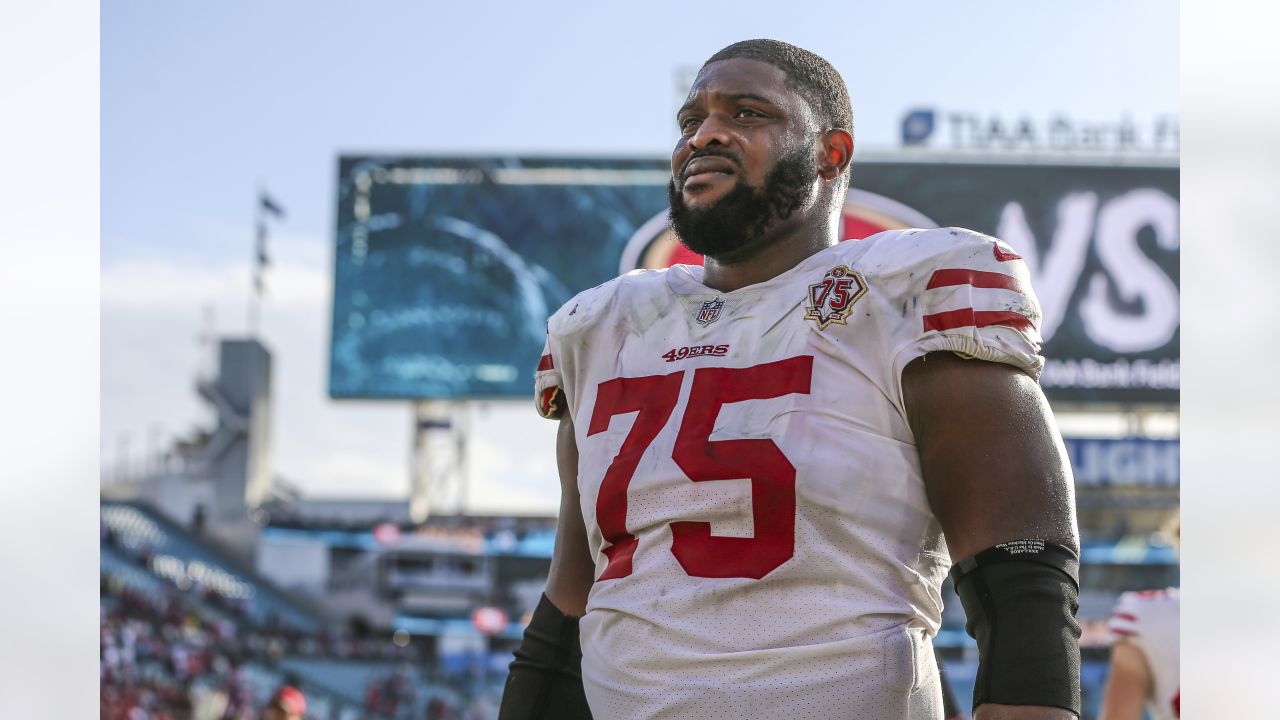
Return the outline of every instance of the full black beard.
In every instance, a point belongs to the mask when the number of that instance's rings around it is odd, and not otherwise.
[[[787,218],[801,206],[807,197],[817,170],[813,147],[802,147],[780,159],[766,177],[762,187],[754,187],[740,179],[731,191],[708,208],[689,209],[672,179],[668,186],[670,225],[684,245],[694,252],[717,259],[730,257],[758,242],[774,220]]]

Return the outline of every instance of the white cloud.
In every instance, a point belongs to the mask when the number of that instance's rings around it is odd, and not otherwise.
[[[213,267],[201,267],[194,264],[179,264],[166,260],[122,260],[103,270],[102,301],[104,312],[108,307],[170,314],[195,308],[198,316],[203,306],[212,305],[221,309],[245,308],[251,285],[250,269],[247,262]],[[298,265],[267,268],[265,302],[269,311],[314,311],[317,301],[327,302],[328,279],[319,270]]]
[[[249,262],[215,265],[152,258],[119,260],[103,267],[101,277],[101,419],[104,474],[109,477],[124,452],[135,466],[149,451],[158,450],[211,418],[193,390],[196,374],[213,372],[213,347],[201,347],[202,324],[211,312],[216,335],[244,336],[250,281]],[[274,265],[267,271],[267,296],[261,311],[261,334],[273,357],[273,456],[277,472],[309,495],[392,496],[408,492],[412,409],[407,401],[331,401],[327,395],[330,283],[328,263],[316,238],[283,236],[272,239]],[[536,418],[531,402],[519,405],[491,404],[471,416],[471,466],[467,508],[483,512],[554,512],[559,501],[554,461],[554,424]]]
[[[554,450],[558,424],[536,416],[531,392],[529,401],[524,403],[489,403],[475,408],[469,425],[473,430],[469,445],[469,468],[472,492],[477,501],[482,500],[492,512],[531,513],[557,513],[560,497]]]

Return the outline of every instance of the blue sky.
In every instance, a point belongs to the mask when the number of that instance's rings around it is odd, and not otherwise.
[[[1080,2],[1055,6],[1020,2],[942,3],[593,3],[250,3],[164,4],[106,1],[101,11],[102,442],[105,466],[112,467],[122,446],[133,456],[187,430],[203,416],[190,387],[202,359],[196,339],[208,307],[220,333],[243,330],[256,187],[264,184],[289,212],[271,241],[274,261],[262,328],[277,361],[275,436],[277,470],[311,493],[394,494],[406,488],[410,412],[403,403],[333,403],[324,394],[336,158],[340,152],[509,153],[664,156],[673,138],[678,76],[730,41],[762,36],[787,40],[820,53],[841,70],[851,91],[860,150],[894,148],[902,113],[919,105],[1041,121],[1058,112],[1082,121],[1112,122],[1128,116],[1140,125],[1178,113],[1178,6],[1168,2]],[[497,428],[528,427],[514,447],[492,445],[473,466],[472,506],[553,510],[557,494],[551,462],[551,430],[523,406],[496,404],[473,409],[480,451]]]

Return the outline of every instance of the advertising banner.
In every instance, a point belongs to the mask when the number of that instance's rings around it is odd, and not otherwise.
[[[892,198],[927,214],[940,225],[966,227],[999,237],[1013,247],[1027,262],[1044,315],[1042,330],[1047,361],[1041,383],[1050,399],[1078,402],[1177,403],[1179,382],[1179,181],[1177,168],[1119,166],[867,163],[853,166],[853,185]]]
[[[527,396],[544,337],[546,318],[573,294],[635,268],[699,262],[666,228],[668,165],[665,159],[349,156],[339,160],[330,395],[339,398],[490,398]],[[853,161],[851,186],[842,217],[841,239],[856,239],[893,227],[962,226],[997,236],[1009,243],[1028,263],[1043,308],[1046,366],[1041,382],[1050,399],[1075,402],[1177,403],[1179,368],[1178,169],[1174,167],[930,162],[925,155],[891,160]]]
[[[1136,437],[1121,438],[1066,438],[1065,442],[1077,485],[1088,487],[1122,486],[1139,487],[1165,487],[1176,488],[1180,483],[1180,442],[1176,439],[1155,439]]]

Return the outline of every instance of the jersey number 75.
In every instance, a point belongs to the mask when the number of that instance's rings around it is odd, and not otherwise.
[[[695,482],[750,478],[754,538],[712,536],[710,522],[672,521],[672,552],[686,573],[696,577],[761,579],[794,555],[795,497],[795,468],[771,439],[709,440],[717,417],[723,404],[810,393],[813,356],[800,356],[745,368],[700,368],[695,370],[689,398],[671,456],[688,478]],[[669,374],[615,379],[600,383],[587,436],[607,430],[614,415],[638,412],[633,425],[605,473],[597,498],[595,518],[607,545],[602,550],[609,562],[597,581],[626,577],[632,573],[632,558],[639,540],[626,531],[627,489],[643,454],[669,420],[677,401],[684,371]]]

